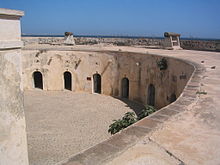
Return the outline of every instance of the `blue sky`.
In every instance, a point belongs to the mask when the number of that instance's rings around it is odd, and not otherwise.
[[[176,32],[181,33],[183,37],[217,38],[220,39],[220,0],[0,0],[0,8],[4,8],[17,9],[25,11],[25,15],[22,19],[22,32],[28,34],[62,34],[67,30],[79,35],[111,35],[156,36],[163,36],[164,31]]]

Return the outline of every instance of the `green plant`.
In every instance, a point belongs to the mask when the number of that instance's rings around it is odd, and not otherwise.
[[[118,132],[122,129],[123,129],[123,127],[122,120],[120,119],[116,120],[113,120],[113,122],[109,127],[108,132],[112,134],[114,134]]]
[[[134,112],[129,112],[125,113],[125,114],[123,118],[122,117],[123,125],[125,128],[134,123],[137,121],[136,116]]]
[[[109,128],[108,132],[112,134],[114,134],[127,127],[131,125],[137,121],[136,117],[134,113],[135,112],[128,112],[126,113],[125,113],[122,119],[114,120],[112,121],[114,121],[109,127]]]
[[[167,60],[164,58],[161,59],[161,60],[157,62],[157,66],[161,69],[159,70],[166,70],[168,66],[167,64]]]
[[[149,115],[155,112],[156,110],[153,106],[147,105],[145,108],[145,110],[144,108],[138,116],[138,120],[140,120]]]
[[[140,120],[145,117],[155,112],[156,110],[153,106],[147,105],[141,112],[138,116],[138,119],[136,116],[134,112],[129,112],[125,113],[123,117],[121,118],[123,119],[113,120],[113,122],[109,127],[108,132],[112,134],[114,134],[127,127],[133,124],[139,120]]]

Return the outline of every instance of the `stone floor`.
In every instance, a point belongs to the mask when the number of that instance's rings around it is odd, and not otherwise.
[[[75,93],[67,91],[57,92],[52,92],[36,90],[37,91],[29,91],[25,92],[25,112],[27,125],[28,147],[30,165],[50,165],[54,164],[94,145],[106,139],[111,136],[108,132],[108,126],[111,124],[113,119],[117,119],[122,117],[125,112],[136,110],[143,108],[141,106],[135,103],[121,100],[106,96],[95,94],[79,93]]]

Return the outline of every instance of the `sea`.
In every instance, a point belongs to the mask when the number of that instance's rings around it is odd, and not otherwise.
[[[116,36],[100,35],[74,35],[74,37],[78,37],[93,38],[120,38],[135,39],[143,38],[154,39],[164,39],[164,37],[159,37],[143,36]],[[64,35],[40,35],[26,34],[22,34],[22,37],[64,37]],[[211,41],[220,41],[220,39],[210,38],[188,38],[182,37],[179,39],[186,40],[196,40]]]

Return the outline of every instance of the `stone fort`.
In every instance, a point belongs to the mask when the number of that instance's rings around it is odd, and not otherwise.
[[[0,71],[1,76],[0,85],[1,92],[0,97],[1,102],[0,117],[0,165],[54,164],[135,164],[140,164],[147,161],[151,164],[218,164],[220,161],[218,157],[220,153],[218,148],[219,144],[219,118],[218,103],[219,79],[218,68],[220,59],[219,55],[219,43],[214,41],[195,41],[179,41],[179,34],[171,33],[165,33],[165,40],[157,39],[79,38],[75,38],[74,44],[66,44],[62,37],[21,37],[20,18],[25,14],[21,11],[5,9],[0,9],[0,56],[1,60]],[[31,98],[56,96],[62,92],[61,103],[65,96],[71,97],[72,93],[88,94],[89,97],[96,97],[92,104],[105,104],[100,98],[121,100],[136,111],[138,111],[129,104],[148,105],[154,106],[158,111],[116,134],[112,136],[106,136],[73,152],[70,148],[67,152],[64,146],[56,149],[66,152],[63,157],[61,152],[55,150],[51,153],[39,153],[50,146],[44,143],[39,150],[37,141],[41,138],[37,128],[45,116],[46,132],[40,142],[51,141],[47,137],[47,133],[54,137],[59,135],[47,131],[54,128],[49,121],[55,122],[59,115],[50,116],[46,110],[38,114],[28,110],[33,108],[35,103],[23,103]],[[103,113],[111,121],[121,116],[111,116],[112,111]],[[36,104],[42,106],[47,103],[37,100]],[[87,112],[82,120],[92,117]],[[205,160],[204,155],[214,152]],[[64,124],[60,126],[61,130],[68,126]],[[103,125],[103,130],[107,131],[106,124]],[[61,121],[65,122],[69,114]],[[95,136],[88,141],[95,141]],[[214,147],[206,148],[204,144]],[[112,103],[107,107],[115,107]],[[195,51],[194,49],[210,51]],[[63,138],[65,142],[71,139]],[[95,116],[93,120],[100,120]],[[73,127],[68,128],[70,133]],[[55,132],[59,132],[56,126]],[[77,143],[85,143],[83,140]],[[64,143],[69,146],[71,143]],[[74,101],[69,98],[69,102]],[[74,113],[82,110],[78,109]],[[101,127],[102,123],[97,123]],[[49,155],[46,159],[44,155]],[[56,103],[52,102],[49,106]],[[62,109],[62,105],[58,104]]]

